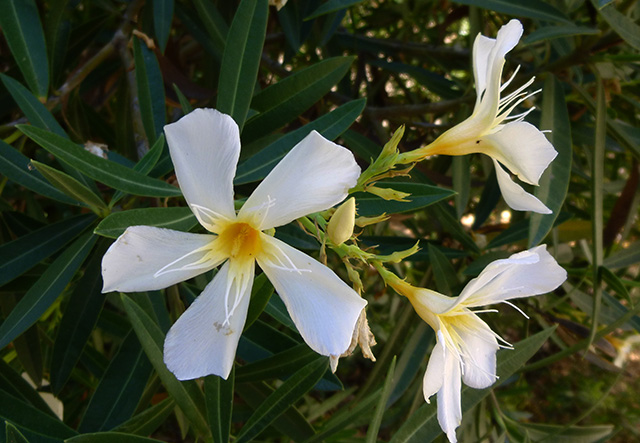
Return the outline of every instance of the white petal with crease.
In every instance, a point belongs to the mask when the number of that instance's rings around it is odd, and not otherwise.
[[[546,249],[546,245],[543,245],[515,254],[507,259],[497,260],[488,265],[479,275],[468,283],[460,294],[457,304],[463,303],[468,306],[484,306],[516,298],[525,297],[547,293],[555,289],[567,279],[567,273],[555,260]]]
[[[509,175],[496,160],[493,160],[495,166],[497,181],[503,197],[508,206],[515,210],[526,211],[531,211],[543,214],[549,214],[553,212],[548,208],[535,196],[526,192],[522,187],[513,181]]]
[[[461,409],[461,375],[460,364],[453,354],[445,349],[444,366],[443,384],[437,395],[438,404],[437,411],[438,421],[441,427],[445,432],[450,442],[454,443],[457,441],[455,430],[460,424],[462,416]]]
[[[102,262],[102,274],[104,282],[103,292],[119,291],[126,292],[135,292],[161,289],[196,276],[213,268],[220,263],[211,263],[205,268],[192,269],[165,273],[156,277],[156,273],[171,263],[183,257],[182,263],[185,265],[196,261],[204,256],[204,252],[188,254],[207,245],[216,238],[212,235],[196,234],[146,226],[133,226],[128,228],[110,247],[104,256]]]
[[[557,154],[554,148],[542,132],[529,123],[522,121],[506,123],[499,131],[482,137],[482,141],[489,145],[484,148],[483,152],[502,163],[522,181],[532,184],[537,185],[542,174]]]
[[[445,357],[444,340],[441,331],[437,331],[438,339],[430,355],[426,370],[423,379],[423,394],[426,401],[429,402],[429,398],[440,390],[442,386],[444,377]]]
[[[497,378],[496,375],[496,353],[499,348],[496,337],[487,324],[474,314],[472,314],[466,320],[472,326],[468,329],[458,330],[462,345],[464,348],[463,359],[464,365],[463,378],[463,382],[472,388],[481,389],[485,388],[493,384]]]
[[[234,362],[236,350],[246,319],[253,279],[253,275],[249,276],[250,284],[241,297],[239,305],[225,326],[225,296],[229,275],[229,265],[227,261],[204,290],[174,324],[166,336],[164,347],[164,361],[168,368],[180,380],[192,379],[214,374],[226,379],[230,372]]]
[[[307,344],[315,351],[323,355],[339,356],[348,349],[358,317],[367,302],[327,267],[314,259],[279,240],[262,234],[262,238],[272,257],[268,259],[263,256],[258,256],[258,263],[265,273],[284,302],[293,321]]]
[[[216,110],[200,108],[193,111],[176,122],[164,127],[168,145],[178,181],[184,196],[190,206],[195,205],[217,213],[232,220],[235,216],[233,196],[233,182],[240,151],[240,140],[238,127],[231,117]]]
[[[239,219],[253,218],[261,230],[284,225],[302,216],[327,209],[340,202],[347,196],[348,190],[356,184],[360,171],[351,152],[344,148],[326,139],[317,132],[313,131],[296,145],[276,166],[250,196],[238,215]]]

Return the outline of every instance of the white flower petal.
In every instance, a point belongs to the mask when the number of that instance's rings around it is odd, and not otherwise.
[[[486,88],[487,74],[489,68],[488,64],[491,51],[495,45],[496,41],[495,39],[484,36],[479,33],[475,39],[472,54],[473,52],[473,65],[475,84],[477,96],[476,101],[476,106],[481,98],[483,93]]]
[[[493,384],[497,378],[496,373],[496,353],[499,348],[495,335],[488,325],[475,314],[471,314],[466,317],[465,322],[466,328],[456,329],[461,340],[461,345],[463,348],[462,358],[464,363],[463,378],[464,383],[472,388],[483,389]]]
[[[499,161],[503,164],[521,180],[530,184],[537,185],[542,174],[556,156],[557,152],[542,132],[528,122],[520,121],[516,121],[505,124],[499,131],[484,136],[481,140],[486,144],[482,151],[494,159]]]
[[[429,403],[429,398],[441,389],[445,375],[444,371],[445,365],[445,356],[444,339],[441,332],[438,329],[437,333],[438,339],[431,353],[423,379],[423,392],[425,400]]]
[[[491,121],[497,115],[497,111],[500,94],[500,87],[503,67],[505,62],[505,55],[516,46],[523,32],[523,28],[520,22],[514,19],[505,25],[501,27],[495,40],[486,38],[476,39],[477,47],[474,41],[474,73],[477,81],[479,79],[481,83],[476,85],[477,94],[481,94],[484,89],[484,95],[474,110],[474,114],[481,119],[487,119],[491,117]],[[475,54],[477,48],[481,54]],[[479,72],[484,71],[484,75]],[[484,57],[483,61],[480,57]]]
[[[208,245],[216,238],[212,235],[196,234],[146,226],[131,226],[109,248],[102,260],[103,292],[119,291],[126,292],[135,292],[161,289],[188,279],[214,268],[219,263],[211,262],[202,267],[198,266],[155,275],[161,270],[171,263],[185,265],[192,264],[204,257],[206,251],[193,252]]]
[[[284,302],[293,321],[307,344],[315,351],[323,355],[341,356],[349,347],[356,323],[362,310],[367,302],[327,267],[314,259],[279,240],[262,234],[263,242],[268,252],[257,257],[258,264],[263,270]]]
[[[552,291],[565,281],[567,277],[566,271],[559,265],[546,249],[546,245],[541,245],[531,249],[515,254],[507,259],[497,260],[488,265],[479,275],[467,284],[458,298],[458,304],[463,303],[468,306],[483,306],[516,298],[525,297],[542,294]]]
[[[503,197],[508,206],[515,210],[524,211],[531,211],[543,214],[549,214],[553,212],[548,208],[535,196],[526,192],[521,186],[513,181],[509,175],[496,160],[493,160],[495,166],[497,181]]]
[[[210,228],[211,222],[204,219],[198,208],[203,208],[228,219],[235,219],[233,195],[233,182],[240,151],[240,140],[238,127],[231,117],[214,109],[197,109],[175,122],[164,127],[168,145],[178,181],[185,198],[196,215],[205,227]]]
[[[340,202],[347,196],[348,190],[356,184],[360,171],[351,152],[321,136],[318,132],[312,131],[283,158],[255,190],[248,199],[238,215],[239,219],[251,218],[261,231],[286,224],[304,215],[324,210]]]
[[[246,270],[251,275],[245,275],[248,284],[238,300],[238,305],[226,324],[225,296],[228,290],[232,292],[236,289],[234,281],[229,289],[230,267],[227,261],[208,285],[171,328],[166,337],[164,347],[164,361],[170,371],[180,380],[187,380],[214,374],[226,379],[232,368],[238,343],[245,323],[253,280],[254,266]],[[228,310],[232,309],[233,297],[228,297]]]
[[[457,441],[456,437],[455,430],[460,424],[462,416],[461,407],[461,378],[460,363],[451,352],[449,352],[445,349],[443,380],[443,384],[437,395],[437,415],[440,426],[446,434],[450,442],[454,443]]]

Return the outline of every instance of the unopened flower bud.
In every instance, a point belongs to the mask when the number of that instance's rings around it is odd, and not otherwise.
[[[355,219],[356,207],[355,202],[355,198],[351,197],[338,208],[331,218],[327,226],[327,231],[329,238],[335,245],[339,245],[348,240],[353,234]]]

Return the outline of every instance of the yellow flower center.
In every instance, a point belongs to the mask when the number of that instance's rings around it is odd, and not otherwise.
[[[262,250],[262,242],[260,236],[260,231],[253,228],[250,224],[242,222],[236,222],[230,224],[223,229],[216,240],[222,252],[230,258],[239,259],[254,259]]]

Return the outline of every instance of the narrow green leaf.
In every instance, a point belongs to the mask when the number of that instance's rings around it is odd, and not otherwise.
[[[593,152],[591,178],[591,195],[592,249],[592,258],[593,312],[588,348],[593,341],[597,333],[602,295],[601,276],[600,272],[603,262],[604,253],[603,248],[603,194],[605,153],[607,130],[607,106],[605,98],[603,81],[598,72],[596,71],[597,86],[596,93],[595,138]]]
[[[194,5],[198,12],[200,18],[204,25],[213,45],[221,55],[224,51],[229,29],[228,25],[218,10],[214,3],[207,0],[194,0]]]
[[[128,316],[141,343],[149,359],[168,392],[190,422],[198,432],[205,436],[210,434],[205,414],[205,405],[204,396],[195,381],[180,382],[167,368],[163,360],[163,347],[164,335],[155,322],[129,297],[122,293],[121,298]]]
[[[92,215],[82,215],[46,226],[0,246],[0,286],[16,278],[59,250],[87,227],[96,218]]]
[[[532,357],[554,331],[555,326],[542,331],[516,344],[513,350],[505,349],[499,351],[497,355],[497,373],[499,380],[494,386],[481,390],[472,389],[466,386],[462,387],[462,413],[464,414],[513,374],[528,360]],[[431,441],[443,433],[437,421],[437,405],[433,403],[422,405],[400,428],[391,439],[391,443],[409,442],[422,443]]]
[[[162,443],[162,441],[146,437],[118,432],[101,432],[99,433],[90,433],[78,435],[72,438],[66,439],[64,443],[111,443],[115,442],[122,443]]]
[[[46,99],[49,87],[49,71],[45,40],[36,4],[33,0],[0,0],[0,27],[19,68],[32,92],[40,98]]]
[[[459,284],[456,272],[451,263],[444,254],[431,244],[429,244],[428,249],[429,257],[434,277],[435,277],[437,290],[441,293],[453,297],[455,289]]]
[[[275,419],[271,426],[279,432],[297,442],[307,441],[308,438],[314,435],[313,428],[300,412],[291,404],[288,409],[281,415]],[[257,409],[273,394],[274,390],[265,383],[247,383],[236,385],[235,391],[252,409]]]
[[[57,395],[62,389],[79,359],[85,344],[88,340],[95,325],[105,300],[102,290],[101,262],[109,242],[103,239],[94,250],[88,262],[84,273],[71,294],[58,328],[58,333],[53,346],[50,369],[50,379],[52,391]]]
[[[253,284],[251,294],[251,299],[246,318],[244,329],[248,329],[259,316],[267,305],[274,291],[273,285],[270,282],[264,273],[256,277]]]
[[[391,362],[382,390],[381,394],[376,407],[376,411],[367,430],[366,443],[376,443],[379,429],[381,424],[384,413],[387,408],[389,398],[392,391],[396,362],[396,357],[394,356]]]
[[[141,116],[144,128],[149,144],[153,144],[159,136],[166,121],[165,114],[165,99],[162,75],[154,52],[148,48],[140,38],[134,38],[133,40],[135,67],[135,75]]]
[[[5,176],[10,180],[36,193],[66,204],[77,205],[81,205],[78,201],[71,199],[52,185],[46,180],[42,176],[38,171],[34,170],[30,167],[31,160],[22,154],[16,149],[1,140],[0,141],[0,173]]]
[[[0,415],[3,419],[11,422],[21,428],[45,435],[51,438],[64,439],[77,435],[77,432],[70,428],[57,418],[55,418],[24,402],[17,398],[10,395],[3,391],[0,391]]]
[[[151,372],[152,368],[134,332],[131,331],[121,345],[118,351],[112,359],[105,373],[90,400],[78,429],[81,433],[85,433],[109,430],[123,423],[131,417],[137,406]]]
[[[549,4],[540,0],[453,0],[457,3],[472,6],[476,6],[481,8],[506,14],[518,17],[524,17],[547,21],[572,23],[562,12]]]
[[[354,57],[334,57],[322,61],[296,72],[263,90],[256,95],[251,102],[251,108],[260,112],[247,122],[242,133],[242,142],[249,143],[283,126],[303,113],[327,93],[346,74],[354,60]]]
[[[433,213],[439,220],[444,230],[448,232],[468,249],[474,252],[479,252],[480,250],[471,236],[465,229],[460,222],[455,216],[451,207],[444,203],[437,203],[431,210]]]
[[[86,233],[67,248],[46,270],[27,292],[0,326],[0,348],[3,348],[37,321],[40,316],[45,312],[65,288],[95,244],[97,237],[91,233]]]
[[[236,373],[236,381],[240,383],[260,381],[276,378],[283,379],[289,376],[302,367],[318,358],[318,354],[309,348],[306,343],[302,343],[266,358],[253,362],[237,368]]]
[[[621,37],[630,45],[637,50],[640,50],[640,26],[629,17],[619,12],[615,7],[615,2],[611,2],[601,7],[599,5],[597,0],[591,0],[591,3],[595,6],[599,13],[615,32]]]
[[[6,430],[6,443],[29,443],[27,439],[24,436],[13,424],[9,422],[5,422]]]
[[[470,196],[471,179],[470,174],[470,157],[465,155],[466,156],[456,156],[452,158],[452,170],[453,190],[457,193],[454,197],[457,218],[460,220],[467,210],[467,206]]]
[[[524,44],[531,44],[540,41],[547,41],[556,38],[569,37],[577,35],[598,35],[601,31],[595,28],[591,28],[582,26],[568,25],[562,25],[558,26],[545,26],[537,29],[522,40]]]
[[[557,151],[558,155],[544,172],[540,179],[539,186],[535,187],[534,195],[544,203],[553,213],[547,214],[531,213],[529,221],[529,248],[536,246],[544,239],[551,230],[560,212],[568,191],[571,172],[572,154],[572,142],[570,121],[565,98],[565,93],[559,80],[554,75],[548,75],[543,90],[542,115],[539,129],[552,131],[545,134]]]
[[[395,201],[391,200],[387,201],[378,196],[367,193],[354,193],[357,202],[358,214],[362,216],[376,216],[384,213],[391,214],[413,211],[424,208],[454,195],[454,191],[419,183],[401,182],[386,182],[375,185],[382,188],[391,188],[398,191],[412,194],[406,198],[407,202]]]
[[[186,97],[180,90],[176,84],[173,84],[173,87],[174,91],[178,97],[178,98],[183,114],[187,114],[193,111],[193,107],[189,101]]]
[[[94,231],[96,234],[111,238],[116,238],[122,234],[130,226],[142,225],[159,227],[183,231],[188,231],[199,223],[191,211],[189,207],[172,207],[170,208],[144,208],[136,209],[120,212],[114,212],[101,221]]]
[[[266,32],[268,12],[268,0],[242,0],[233,19],[227,38],[222,60],[218,89],[217,109],[232,116],[242,131],[248,112],[255,85]]]
[[[34,407],[53,418],[57,418],[55,414],[37,391],[18,373],[2,359],[0,359],[0,390]]]
[[[401,398],[412,383],[419,371],[425,356],[434,339],[435,333],[426,323],[421,321],[402,348],[395,372],[393,389],[388,402],[389,406]]]
[[[18,105],[20,109],[25,115],[28,121],[34,126],[48,130],[64,137],[68,137],[64,130],[46,107],[26,88],[21,83],[6,75],[0,73],[0,78],[14,100]]]
[[[204,381],[205,399],[207,411],[208,422],[212,433],[214,443],[225,443],[229,441],[233,404],[235,377],[235,366],[226,380],[214,375],[207,376]]]
[[[120,432],[130,434],[142,435],[143,436],[152,434],[164,423],[175,408],[175,402],[171,397],[167,397],[159,403],[154,405],[137,415],[127,421],[113,430],[115,432]]]
[[[145,175],[114,162],[93,155],[74,143],[50,132],[34,127],[19,124],[18,128],[29,137],[60,160],[79,170],[84,174],[113,188],[135,195],[155,197],[168,197],[181,195],[179,189],[165,182],[145,176]]]
[[[58,189],[63,192],[71,198],[83,202],[98,215],[104,214],[108,209],[103,200],[92,191],[86,187],[81,183],[72,177],[61,171],[42,163],[32,160],[31,163],[48,181]]]
[[[308,392],[322,377],[328,366],[328,358],[322,357],[306,365],[288,379],[277,389],[255,410],[253,415],[249,418],[239,433],[236,440],[239,443],[249,441],[255,437],[267,427],[279,416],[283,413],[296,401]]]
[[[362,0],[328,0],[315,9],[312,13],[307,16],[304,20],[310,20],[321,16],[327,14],[341,10],[362,2]]]
[[[349,128],[361,113],[366,103],[366,99],[358,99],[345,104],[300,128],[285,135],[239,165],[234,181],[236,185],[248,183],[263,179],[290,150],[313,130],[317,131],[329,140],[333,140]]]
[[[618,296],[623,298],[631,305],[633,305],[633,302],[627,289],[619,277],[607,268],[603,266],[601,266],[600,273],[603,279],[607,284]]]
[[[527,240],[529,229],[529,220],[525,219],[526,220],[520,220],[514,223],[491,240],[491,242],[487,245],[485,249],[491,249],[510,244]],[[561,212],[555,220],[553,227],[559,226],[572,218],[573,214],[566,212]]]
[[[158,41],[158,45],[161,52],[164,52],[170,34],[174,7],[174,0],[153,0],[153,6],[154,28],[156,38]]]
[[[603,261],[603,265],[610,269],[614,270],[628,267],[629,266],[640,262],[640,242],[636,242],[631,244],[628,248],[624,248],[617,251],[609,256]]]

